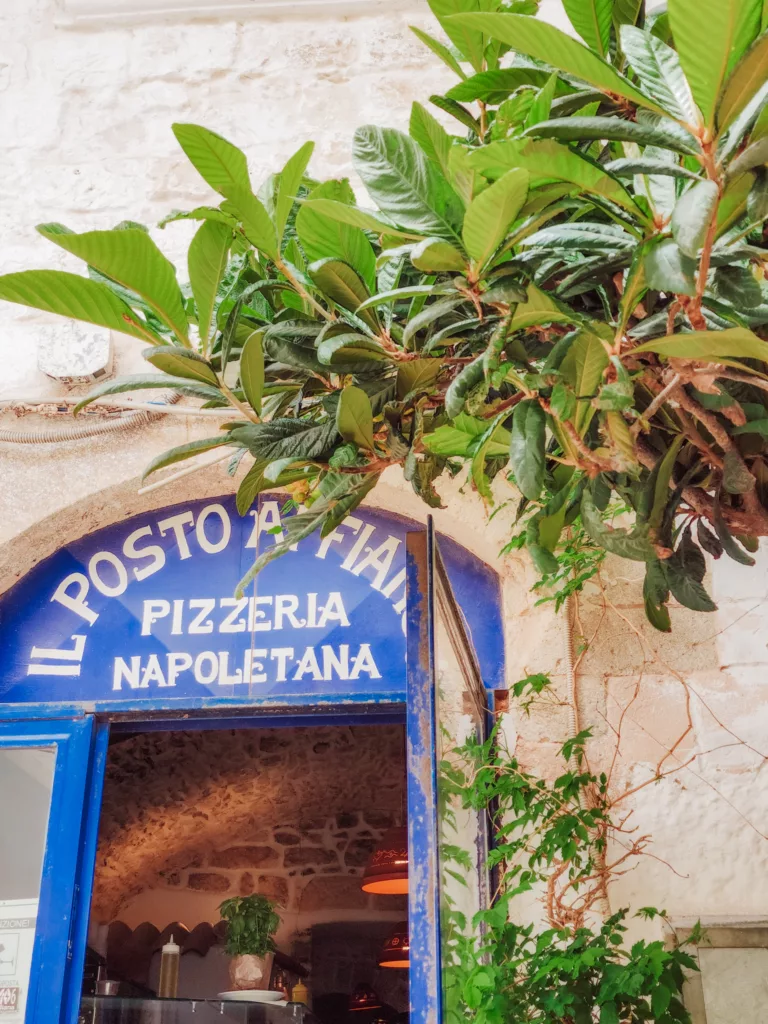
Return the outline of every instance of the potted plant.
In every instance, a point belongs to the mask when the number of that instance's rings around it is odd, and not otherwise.
[[[229,970],[232,990],[245,990],[266,989],[269,984],[275,948],[273,937],[280,924],[280,918],[275,909],[275,904],[264,895],[255,894],[248,896],[231,898],[222,902],[219,909],[222,918],[228,922],[225,952],[232,958]]]

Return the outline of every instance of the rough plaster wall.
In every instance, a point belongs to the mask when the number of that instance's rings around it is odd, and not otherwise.
[[[2,271],[35,265],[65,266],[62,256],[32,233],[36,221],[60,219],[79,229],[109,225],[127,216],[152,223],[169,209],[205,200],[205,190],[176,149],[167,125],[184,117],[214,125],[245,147],[257,181],[309,136],[319,140],[313,169],[320,175],[348,172],[349,139],[356,124],[371,120],[404,127],[411,98],[424,98],[447,80],[403,28],[407,21],[424,23],[423,8],[358,17],[177,24],[171,28],[150,23],[122,29],[71,31],[55,28],[53,0],[4,0],[0,13],[0,113],[5,129],[0,205]],[[603,575],[611,610],[595,587],[582,600],[580,633],[589,639],[600,624],[600,636],[579,665],[581,718],[594,729],[594,761],[610,760],[612,731],[641,683],[623,718],[624,747],[615,771],[616,786],[633,788],[650,777],[687,725],[685,680],[690,698],[693,726],[674,753],[687,767],[626,799],[639,835],[653,834],[655,860],[646,858],[612,890],[613,906],[656,904],[681,917],[763,916],[768,906],[765,829],[767,794],[761,765],[768,725],[765,686],[768,609],[765,555],[755,570],[744,570],[724,560],[714,565],[710,585],[721,610],[708,617],[674,609],[672,637],[651,633],[642,623],[639,566],[612,561]],[[3,587],[61,543],[137,510],[232,489],[232,482],[214,469],[187,479],[170,492],[136,496],[136,477],[153,453],[209,431],[196,420],[177,419],[118,437],[54,447],[3,449],[0,583]],[[562,630],[548,606],[537,608],[527,591],[533,573],[521,557],[499,563],[504,580],[510,684],[529,671],[551,671],[560,697],[565,696]],[[35,368],[35,345],[50,321],[7,307],[0,308],[0,353],[4,365],[3,396],[59,393]],[[503,515],[484,527],[480,502],[459,494],[459,481],[442,488],[452,507],[438,514],[439,527],[491,562],[509,532]],[[567,709],[557,704],[514,717],[519,756],[531,768],[556,770],[555,749],[568,732]],[[393,471],[373,501],[423,520],[425,511]],[[186,228],[176,226],[156,235],[171,257],[183,252]],[[120,341],[116,369],[123,373],[139,365],[136,345]],[[733,733],[751,742],[753,751],[736,743]]]

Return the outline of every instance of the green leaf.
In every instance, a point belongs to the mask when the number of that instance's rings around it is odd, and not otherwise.
[[[527,287],[527,300],[518,303],[509,327],[510,332],[519,331],[531,326],[552,323],[579,323],[581,318],[564,304],[531,283]]]
[[[519,53],[536,58],[593,86],[602,92],[622,96],[639,105],[659,113],[665,113],[657,104],[643,95],[599,56],[558,29],[544,22],[527,16],[508,13],[470,13],[455,16],[447,20],[454,24],[484,32],[494,39],[507,44]]]
[[[559,80],[557,72],[553,72],[549,79],[536,95],[531,105],[524,124],[529,129],[538,123],[546,121],[550,116],[552,105]]]
[[[612,174],[619,177],[632,177],[637,174],[646,175],[658,175],[674,177],[697,181],[701,181],[701,176],[677,164],[654,159],[638,158],[623,158],[611,161],[603,166]]]
[[[696,268],[695,261],[681,252],[676,243],[669,238],[648,246],[644,258],[644,270],[648,288],[668,293],[694,295],[696,291],[694,276]]]
[[[729,175],[736,176],[754,168],[763,165],[768,162],[768,136],[767,136],[749,145],[730,165],[729,170]]]
[[[744,52],[752,43],[760,29],[762,0],[672,0],[669,4],[669,18],[681,64],[695,100],[701,112],[706,126],[713,129],[717,101],[726,80]]]
[[[533,86],[540,89],[547,82],[548,76],[546,71],[523,67],[512,67],[480,72],[451,88],[446,94],[448,98],[463,102],[481,101],[490,104],[499,104],[522,86]]]
[[[346,332],[338,334],[327,333],[318,344],[317,353],[319,361],[327,366],[333,366],[338,363],[364,362],[368,361],[372,363],[384,361],[390,358],[380,344],[372,339],[360,334]]]
[[[146,360],[165,373],[175,376],[186,378],[217,387],[219,382],[216,373],[207,361],[195,352],[179,346],[163,345],[145,350],[143,354]]]
[[[624,287],[620,302],[620,311],[618,327],[618,334],[625,333],[628,324],[639,302],[641,302],[648,289],[645,265],[645,260],[648,248],[647,242],[636,248],[624,282]]]
[[[574,116],[544,121],[531,127],[524,134],[538,138],[555,138],[561,141],[608,140],[631,142],[645,146],[651,145],[668,149],[692,156],[699,151],[692,136],[689,142],[682,131],[675,132],[666,127],[663,122],[631,121],[616,117],[584,117]]]
[[[610,43],[613,8],[613,0],[563,0],[563,6],[571,24],[580,37],[593,50],[599,53],[601,57],[607,57]]]
[[[371,126],[364,126],[355,133],[353,156],[355,167],[371,197],[382,211],[399,225],[427,236],[440,237],[452,242],[460,242],[458,229],[463,217],[463,207],[460,199],[413,139],[399,131]]]
[[[665,573],[661,562],[656,560],[647,562],[643,591],[644,603],[646,616],[650,623],[658,630],[662,632],[671,632],[671,620],[666,604],[669,598],[669,589]]]
[[[157,247],[145,231],[137,229],[86,232],[82,234],[60,233],[42,225],[38,229],[42,235],[62,248],[82,259],[108,277],[139,295],[160,319],[170,326],[179,339],[186,342],[188,338],[187,316],[173,266]]]
[[[603,378],[603,373],[608,364],[608,356],[601,340],[597,335],[587,330],[582,330],[569,348],[560,365],[560,371],[566,381],[570,384],[579,400],[577,413],[573,423],[579,433],[583,436],[596,411],[590,402]]]
[[[314,142],[309,141],[302,146],[287,162],[281,173],[275,206],[275,222],[278,244],[283,241],[285,230],[292,207],[297,198],[297,194],[314,149]]]
[[[722,482],[725,490],[732,494],[745,494],[755,489],[755,479],[746,467],[743,461],[735,451],[727,451],[724,457]]]
[[[605,1002],[600,1008],[600,1024],[619,1024],[620,1020],[618,1010],[614,1002]]]
[[[442,360],[425,358],[414,360],[400,364],[397,371],[396,390],[398,398],[402,400],[408,395],[423,390],[430,390],[434,385],[442,369]]]
[[[239,370],[241,387],[250,406],[257,414],[261,413],[262,396],[264,387],[264,357],[262,343],[263,331],[258,330],[251,333],[246,340],[241,353]]]
[[[661,527],[665,510],[670,500],[670,483],[678,454],[685,439],[682,435],[677,437],[655,467],[649,482],[653,485],[651,509],[648,520],[651,530],[658,531]]]
[[[230,428],[230,435],[233,442],[247,448],[257,458],[272,462],[279,459],[289,458],[306,460],[328,457],[338,438],[338,431],[334,419],[319,424],[290,418],[276,418],[267,422],[253,423],[244,422]]]
[[[649,539],[647,525],[638,522],[632,532],[619,528],[612,528],[604,522],[594,502],[589,488],[586,488],[582,497],[581,510],[582,523],[586,531],[595,543],[610,553],[632,560],[648,562],[656,559],[656,553]]]
[[[651,340],[635,348],[633,353],[654,352],[662,356],[688,359],[703,362],[715,362],[722,359],[754,359],[768,362],[768,343],[746,328],[733,328],[722,331],[697,331]]]
[[[498,141],[474,151],[469,162],[477,170],[492,179],[500,178],[514,168],[523,168],[529,172],[531,188],[546,180],[559,179],[571,182],[586,191],[591,192],[610,200],[638,215],[639,211],[632,198],[619,181],[608,174],[599,166],[573,150],[552,140],[524,140]]]
[[[422,442],[425,448],[433,454],[445,457],[470,457],[478,440],[487,430],[488,422],[461,413],[455,417],[451,425],[443,425],[433,432],[424,436]],[[509,434],[505,431],[503,436],[500,432],[499,440],[494,440],[487,451],[487,457],[508,455],[509,445]]]
[[[536,247],[551,248],[555,250],[574,249],[581,251],[596,250],[610,252],[623,248],[634,248],[637,244],[637,239],[617,225],[585,222],[587,221],[550,225],[527,237],[522,244],[523,248]]]
[[[270,486],[264,475],[264,471],[270,463],[267,459],[254,462],[240,483],[236,497],[236,505],[238,513],[242,516],[246,515],[257,495]]]
[[[658,103],[674,118],[695,128],[700,123],[700,116],[681,66],[677,53],[664,42],[649,32],[625,24],[620,33],[622,49],[631,67],[637,75],[644,92]]]
[[[446,392],[445,399],[445,411],[449,419],[455,419],[463,410],[466,398],[470,391],[484,379],[484,368],[483,355],[479,355],[473,362],[466,365],[451,383]]]
[[[203,452],[219,447],[232,444],[232,439],[228,435],[220,436],[189,442],[171,449],[153,459],[142,474],[142,481],[158,470],[193,457]]]
[[[248,189],[232,190],[223,206],[229,211],[236,215],[248,240],[258,249],[273,259],[278,258],[279,254],[275,228],[268,212],[262,202]]]
[[[713,524],[718,538],[722,545],[724,552],[733,560],[743,565],[754,566],[756,561],[748,554],[742,548],[733,537],[725,522],[719,500],[715,498]]]
[[[413,266],[422,271],[428,273],[445,272],[449,271],[466,272],[467,268],[467,262],[463,254],[446,241],[438,238],[428,238],[416,245],[412,250],[410,256]]]
[[[718,183],[708,180],[704,180],[689,188],[676,203],[673,214],[671,224],[673,235],[678,247],[683,254],[695,259],[703,245],[716,211],[719,199]]]
[[[232,237],[232,230],[227,224],[206,220],[202,224],[193,238],[188,251],[188,268],[190,283],[196,306],[199,332],[203,348],[206,349],[211,333],[214,309],[219,286],[226,268]]]
[[[0,276],[0,298],[12,302],[93,324],[146,341],[154,341],[153,332],[141,322],[141,318],[106,285],[68,272],[49,270],[30,270]]]
[[[335,202],[354,202],[354,195],[347,181],[337,181],[331,180],[320,185],[309,194],[307,202],[302,204],[296,219],[296,229],[307,259],[310,263],[329,257],[336,258],[350,265],[360,276],[370,291],[374,291],[376,271],[376,257],[371,243],[363,230],[331,218],[312,202],[317,199],[328,199]]]
[[[670,1004],[672,993],[670,989],[663,984],[659,984],[652,990],[651,997],[651,1007],[654,1018],[658,1019],[665,1014]]]
[[[718,268],[715,273],[715,289],[718,296],[733,305],[738,309],[752,309],[759,306],[763,303],[763,290],[760,283],[755,277],[749,268],[740,266],[727,265]]]
[[[526,170],[518,168],[509,171],[475,198],[466,211],[462,233],[465,247],[479,269],[485,266],[505,239],[508,231],[526,200],[528,192],[529,175]]]
[[[502,422],[507,416],[507,412],[501,412],[490,424],[479,440],[472,456],[470,472],[472,480],[480,495],[487,500],[493,502],[489,479],[485,471],[486,460],[491,457],[492,449],[497,445],[501,437],[507,438],[507,431],[502,427]],[[506,447],[503,454],[507,454]]]
[[[363,389],[353,386],[348,386],[341,391],[336,414],[336,425],[339,433],[346,441],[352,441],[369,450],[373,450],[374,446],[373,435],[372,409],[369,397]]]
[[[711,532],[704,523],[703,519],[699,519],[697,523],[697,538],[702,549],[711,555],[714,559],[719,559],[722,555],[724,551],[724,547],[716,535]]]
[[[189,378],[171,377],[161,374],[138,374],[107,381],[97,386],[76,404],[72,410],[75,415],[92,402],[99,398],[111,395],[146,389],[171,389],[193,397],[200,398],[206,401],[222,401],[223,394],[217,389],[201,383],[193,383]]]
[[[765,84],[765,69],[768,64],[768,32],[764,32],[736,65],[727,81],[720,100],[717,112],[717,122],[720,133],[726,130],[746,107],[750,101]]]
[[[546,415],[537,400],[527,400],[517,404],[513,415],[510,445],[510,461],[517,485],[524,496],[530,500],[538,500],[543,486],[545,467],[545,437]]]
[[[304,203],[313,209],[329,218],[350,226],[372,231],[377,234],[420,241],[428,234],[424,232],[418,233],[401,229],[377,212],[368,211],[345,203],[323,198],[312,200],[308,198]]]
[[[421,311],[410,319],[404,329],[402,341],[404,346],[408,346],[410,342],[420,331],[455,309],[467,300],[463,297],[447,297],[425,306]]]
[[[462,79],[466,78],[465,73],[456,59],[449,49],[445,45],[415,26],[408,26],[411,30],[421,42],[422,42],[446,64],[446,66]]]
[[[342,261],[331,258],[318,260],[309,266],[308,272],[314,282],[324,295],[343,308],[353,312],[357,311],[360,316],[374,331],[378,331],[378,320],[374,312],[366,310],[359,312],[359,308],[370,296],[364,283],[352,267]]]
[[[369,299],[358,308],[357,312],[376,306],[412,298],[425,298],[431,295],[437,295],[456,294],[456,288],[451,285],[416,285],[379,293]]]
[[[478,10],[479,4],[470,0],[428,0],[430,8],[448,37],[463,57],[471,64],[475,71],[480,71],[484,63],[486,41],[483,36],[484,28],[464,25],[461,20],[450,16],[470,10]]]
[[[673,555],[663,563],[665,576],[672,594],[681,605],[695,611],[711,612],[716,611],[717,607],[707,593],[702,583],[706,569],[705,559],[701,551],[692,539],[689,527],[687,527],[680,544]]]
[[[233,190],[250,190],[250,181],[245,154],[238,148],[216,133],[197,125],[177,123],[171,126],[177,140],[188,158],[211,188],[227,198]]]
[[[426,155],[437,167],[444,176],[448,178],[448,158],[453,142],[451,138],[440,123],[420,104],[415,101],[412,105],[409,129],[410,135],[419,145]]]

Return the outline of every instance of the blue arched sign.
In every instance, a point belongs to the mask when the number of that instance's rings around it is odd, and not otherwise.
[[[86,536],[41,562],[0,599],[0,648],[3,652],[0,703],[87,703],[90,707],[141,706],[183,707],[221,697],[229,702],[363,699],[404,701],[406,689],[405,640],[405,533],[416,525],[391,513],[360,509],[324,539],[315,534],[299,543],[294,551],[268,565],[242,600],[234,596],[236,586],[260,550],[280,540],[286,496],[264,494],[249,515],[240,518],[230,497],[197,501],[146,513]],[[503,686],[503,639],[498,578],[490,567],[450,540],[441,543],[452,584],[472,636],[487,687]]]

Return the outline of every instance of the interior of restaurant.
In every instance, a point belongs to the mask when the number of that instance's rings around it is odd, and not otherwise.
[[[376,724],[126,732],[114,733],[109,746],[83,984],[84,1006],[150,1003],[161,995],[189,1002],[215,1000],[233,988],[226,942],[228,925],[219,912],[221,902],[237,896],[265,895],[280,918],[274,938],[275,956],[261,987],[269,994],[241,997],[256,1004],[271,998],[272,1017],[241,1017],[242,1021],[302,1019],[328,1024],[408,1021],[407,859],[405,738],[403,726]],[[300,1004],[304,1015],[281,1016],[278,1008]],[[178,965],[170,992],[164,957]]]

